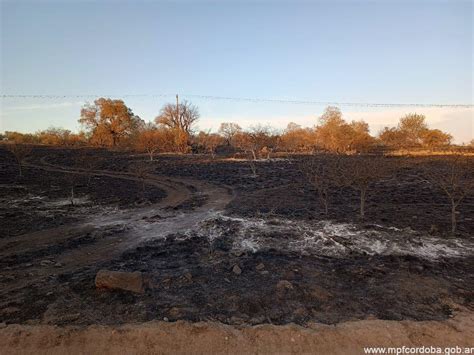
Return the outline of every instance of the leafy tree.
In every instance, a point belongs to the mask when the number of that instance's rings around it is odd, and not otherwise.
[[[379,138],[387,147],[399,148],[427,147],[431,149],[438,147],[449,146],[453,137],[449,134],[437,129],[429,129],[425,121],[425,116],[414,113],[415,114],[409,114],[401,118],[397,128],[390,128],[386,127],[379,133]]]
[[[390,127],[385,127],[379,134],[379,138],[383,144],[384,144],[389,147],[396,148],[400,148],[404,147],[406,143],[406,139],[405,132],[400,131],[399,129],[395,127],[389,128]]]
[[[78,121],[82,124],[89,130],[92,142],[103,146],[108,145],[113,147],[117,146],[120,140],[132,134],[140,125],[142,121],[139,117],[134,115],[131,109],[127,107],[122,100],[116,100],[101,98],[94,101],[94,105],[86,104],[81,110],[81,117]]]
[[[198,144],[204,148],[211,156],[214,159],[216,152],[217,147],[223,144],[225,139],[220,135],[215,133],[205,132],[202,131],[198,134],[197,138]]]
[[[363,121],[354,121],[349,124],[343,119],[342,114],[339,108],[329,106],[325,111],[319,120],[320,124],[317,126],[315,131],[317,142],[321,147],[331,152],[342,153],[350,151],[367,151],[375,142],[374,138],[370,136],[368,124]]]
[[[237,134],[235,138],[238,147],[246,152],[251,153],[253,160],[257,160],[258,157],[262,149],[263,148],[271,143],[271,134],[270,127],[261,125],[256,125],[251,127],[248,131]]]
[[[165,140],[166,138],[164,133],[163,135],[163,130],[160,130],[155,127],[148,127],[148,128],[140,131],[137,138],[137,142],[136,146],[139,150],[146,151],[151,161],[153,161],[154,156],[158,151],[162,150],[166,145]]]
[[[12,131],[5,131],[5,135],[6,141],[18,144],[34,144],[38,143],[38,137],[32,134],[28,133],[25,134],[23,133]]]
[[[424,133],[428,128],[425,121],[425,117],[426,116],[414,113],[411,113],[401,118],[398,126],[398,130],[402,133],[405,140],[404,145],[409,147],[420,146],[422,142],[422,137]]]
[[[422,145],[431,149],[439,147],[448,146],[450,145],[452,138],[450,134],[442,132],[441,130],[437,129],[426,129],[422,134]]]
[[[315,135],[313,130],[308,128],[303,128],[299,125],[290,121],[280,138],[280,147],[284,150],[288,152],[308,152],[314,150],[316,140]]]
[[[350,136],[351,134],[350,150],[354,150],[358,152],[365,152],[369,151],[371,147],[375,144],[375,138],[371,136],[369,130],[369,126],[366,122],[362,121],[352,121],[349,125],[351,129]]]

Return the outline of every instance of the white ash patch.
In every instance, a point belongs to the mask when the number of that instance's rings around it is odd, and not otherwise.
[[[211,241],[224,236],[231,237],[233,244],[233,249],[250,252],[266,249],[299,252],[305,255],[316,255],[338,257],[343,257],[350,254],[369,255],[411,255],[427,259],[450,258],[472,256],[474,251],[474,242],[460,239],[435,237],[418,233],[410,229],[401,229],[372,224],[369,228],[363,228],[353,224],[328,221],[311,222],[282,219],[241,218],[219,215],[200,223],[196,232]]]
[[[45,205],[53,207],[72,206],[72,205],[76,206],[89,204],[92,202],[91,201],[88,196],[82,196],[84,197],[79,197],[71,199],[72,198],[65,198],[46,201],[45,200]]]

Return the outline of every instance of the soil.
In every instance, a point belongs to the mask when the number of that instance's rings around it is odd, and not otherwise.
[[[342,324],[336,328],[323,328],[339,333],[348,321],[375,319],[390,321],[432,321],[436,329],[456,315],[472,321],[474,286],[474,194],[469,195],[459,208],[459,235],[455,238],[449,237],[449,206],[444,196],[422,181],[416,164],[406,164],[396,175],[371,186],[366,220],[357,219],[357,193],[348,189],[333,191],[329,217],[323,214],[314,191],[306,185],[297,167],[303,157],[257,162],[257,177],[252,176],[248,162],[221,158],[212,160],[204,156],[159,156],[152,162],[142,155],[94,149],[73,149],[36,147],[25,163],[24,176],[19,178],[17,165],[7,151],[0,149],[0,268],[0,322],[38,327],[21,329],[32,334],[31,340],[46,330],[55,339],[64,335],[48,330],[47,325],[90,327],[96,325],[115,327],[130,323],[157,321],[217,322],[221,325],[207,325],[200,330],[218,338],[228,330],[223,324],[243,327],[244,339],[257,339],[264,328],[251,328],[260,324],[283,325],[294,323],[307,329],[317,324]],[[104,291],[95,289],[94,278],[99,269],[142,272],[146,281],[144,294],[136,294],[124,291]],[[77,336],[83,342],[120,328],[81,328]],[[271,328],[268,338],[306,333],[283,328]],[[93,169],[86,169],[77,163],[85,154],[97,159]],[[132,338],[140,337],[149,326],[118,331]],[[196,332],[192,323],[172,323],[184,334]],[[140,177],[132,169],[139,162],[148,166],[147,176]],[[14,326],[9,326],[0,332],[12,344]],[[170,324],[155,325],[172,339]],[[270,342],[263,339],[262,352],[271,352]],[[317,340],[306,340],[305,344],[317,347]],[[74,189],[74,205],[70,202],[72,185]],[[61,341],[55,351],[63,350]],[[258,343],[248,340],[245,346]]]
[[[0,330],[1,353],[8,354],[189,354],[352,354],[364,354],[364,347],[375,347],[398,348],[401,352],[403,345],[408,350],[423,349],[425,353],[456,353],[457,349],[463,351],[471,345],[474,337],[474,317],[470,314],[463,314],[447,321],[424,321],[426,322],[368,320],[343,323],[333,326],[314,324],[304,328],[296,325],[275,326],[269,325],[234,327],[216,323],[192,323],[180,321],[171,323],[155,322],[114,327],[102,326],[78,327],[28,326],[12,325]]]

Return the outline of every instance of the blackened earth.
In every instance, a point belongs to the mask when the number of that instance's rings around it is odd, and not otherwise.
[[[103,234],[87,233],[70,240],[3,260],[0,275],[0,322],[13,323],[84,324],[115,324],[153,320],[213,320],[231,324],[273,324],[321,322],[330,324],[348,320],[375,318],[397,320],[443,320],[462,308],[474,310],[474,257],[428,260],[412,256],[388,256],[350,255],[343,258],[303,255],[298,252],[263,248],[256,252],[237,253],[231,249],[233,234],[229,232],[211,240],[193,233],[173,234],[165,238],[149,241],[116,257],[73,270],[62,270],[60,266],[53,272],[41,274],[41,261],[54,259],[57,254],[95,244],[100,239],[116,237],[123,230],[107,229]],[[150,186],[144,193],[137,182],[96,176],[90,182],[82,180],[76,185],[76,196],[88,197],[84,205],[52,207],[30,198],[42,195],[46,200],[68,199],[71,181],[61,172],[53,173],[26,167],[24,177],[19,178],[12,158],[6,151],[0,150],[2,192],[0,209],[2,238],[10,238],[30,232],[72,223],[105,208],[127,209],[158,201],[165,196],[162,190]],[[258,163],[258,177],[252,177],[248,163],[244,161],[220,160],[214,161],[204,157],[189,157],[161,156],[152,163],[155,174],[202,179],[231,187],[237,194],[224,213],[245,217],[279,216],[299,220],[328,219],[322,213],[313,190],[305,184],[294,160],[287,159]],[[444,196],[420,180],[418,167],[403,167],[395,177],[376,184],[371,188],[366,221],[402,228],[408,227],[426,233],[436,224],[439,236],[444,238],[449,226],[449,206]],[[141,271],[146,276],[145,294],[96,290],[94,283],[95,274],[101,268],[125,271]],[[357,222],[357,194],[345,189],[333,192],[329,218],[336,221]],[[129,153],[89,150],[89,154],[101,157],[99,169],[127,172],[130,166],[146,157]],[[42,147],[35,150],[28,160],[73,167],[78,150],[55,149]],[[471,238],[474,227],[474,196],[469,196],[460,207],[459,225],[461,238]],[[39,276],[23,288],[10,287],[16,280],[36,271]],[[193,205],[186,205],[176,211],[182,213],[192,209]],[[282,233],[274,238],[287,238]]]

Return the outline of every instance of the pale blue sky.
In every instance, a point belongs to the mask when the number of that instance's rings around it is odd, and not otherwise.
[[[1,94],[104,95],[119,98],[125,94],[190,94],[331,101],[414,103],[472,103],[473,9],[471,1],[258,1],[176,1],[41,1],[1,0]],[[312,125],[324,107],[313,105],[229,102],[192,99],[201,109],[200,128],[217,128],[220,122],[234,120],[245,126],[255,122],[270,123],[282,128],[289,120]],[[83,98],[58,99],[2,99],[0,130],[35,131],[52,125],[75,129]],[[460,142],[473,137],[473,109],[463,110],[425,110],[431,124],[447,126]],[[375,128],[394,123],[397,115],[415,110],[410,108],[398,110],[342,107],[348,119],[365,117]],[[124,101],[145,120],[153,120],[164,102],[174,99],[170,98],[132,98]]]

